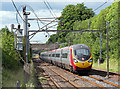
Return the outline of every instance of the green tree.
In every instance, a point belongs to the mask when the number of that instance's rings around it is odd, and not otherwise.
[[[94,16],[94,11],[93,13],[92,9],[90,9],[85,6],[84,6],[83,2],[82,4],[72,5],[67,5],[63,10],[61,14],[62,14],[59,19],[60,20],[57,27],[57,30],[75,30],[73,28],[75,20],[76,21],[80,21],[84,20],[89,19],[89,18]],[[65,42],[67,41],[63,39],[65,39],[67,34],[69,33],[67,32],[58,32],[55,36],[55,34],[49,38],[50,39],[46,42],[49,43],[54,42],[52,43],[56,42],[63,43],[61,42]]]
[[[89,18],[94,16],[94,11],[93,13],[92,9],[90,9],[85,6],[84,6],[83,2],[82,4],[72,5],[68,5],[63,9],[61,17],[58,19],[62,19],[61,20],[58,25],[57,29],[60,30],[60,29],[69,30],[73,30],[73,26],[75,21],[80,21],[84,20],[89,19]],[[61,22],[62,22],[64,25],[65,26],[61,26]]]
[[[15,70],[19,68],[20,66],[18,65],[21,65],[19,61],[19,57],[16,55],[18,55],[15,50],[14,45],[14,36],[13,32],[10,32],[7,27],[3,28],[2,28],[0,32],[0,33],[2,37],[1,36],[2,40],[2,49],[1,47],[2,51],[2,64],[4,68],[9,69]]]
[[[106,37],[107,25],[107,21],[111,22],[109,24],[109,36],[110,40],[109,45],[110,49],[109,50],[110,54],[110,58],[113,59],[119,59],[118,53],[119,37],[119,27],[120,19],[119,21],[120,9],[119,11],[120,0],[119,2],[115,2],[111,5],[106,8],[100,11],[99,15],[97,15],[89,19],[81,21],[77,21],[74,23],[73,30],[80,30],[82,28],[88,28],[88,21],[89,23],[89,27],[94,28],[91,30],[101,30],[102,32],[102,59],[106,60],[106,52],[107,54],[106,47]],[[96,62],[97,60],[98,59],[100,55],[99,50],[100,50],[100,46],[99,39],[98,40],[100,33],[98,32],[94,33],[93,35],[93,33],[89,34],[88,33],[83,35],[80,39],[81,39],[80,43],[83,43],[89,46],[90,44],[91,46],[89,47],[91,47],[93,52],[93,56]],[[87,40],[88,40],[88,43],[84,41]],[[76,41],[75,39],[74,41]]]

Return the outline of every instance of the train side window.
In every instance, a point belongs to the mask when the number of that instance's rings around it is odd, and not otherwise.
[[[76,50],[74,50],[75,54],[76,56]]]
[[[56,54],[56,57],[60,57],[60,54]]]
[[[45,57],[49,56],[47,55],[46,53]]]
[[[67,55],[67,53],[63,53],[62,56],[62,58],[67,58],[68,53]]]
[[[55,54],[52,54],[52,57],[55,57]]]

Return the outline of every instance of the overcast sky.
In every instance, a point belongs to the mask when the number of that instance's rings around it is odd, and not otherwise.
[[[95,13],[98,14],[100,13],[101,9],[103,9],[107,7],[113,3],[115,1],[113,0],[47,0],[52,8],[53,10],[53,11],[57,17],[61,16],[61,14],[62,10],[66,7],[65,6],[70,4],[77,5],[75,4],[80,3],[84,2],[84,3],[88,8],[92,8],[93,10],[97,8],[97,7],[101,5],[105,2],[108,1],[108,3],[107,3],[96,11]],[[10,29],[10,24],[15,24],[15,27],[17,27],[16,15],[16,11],[11,1],[12,0],[1,0],[0,3],[0,29],[6,26]],[[20,8],[19,10],[21,15],[22,15],[22,8],[21,10],[20,6],[24,5],[28,5],[32,7],[32,10],[33,8],[35,12],[38,16],[38,17],[42,18],[42,17],[46,18],[48,17],[52,17],[51,13],[50,12],[45,5],[43,1],[47,1],[45,0],[14,0],[15,3],[17,8]],[[39,41],[41,43],[45,43],[48,39],[50,37],[46,37],[44,36],[48,34],[46,33],[38,33],[30,40],[33,41]],[[31,28],[30,26],[29,30],[34,29],[38,29],[37,22],[35,21],[29,21],[31,25]],[[18,17],[19,23],[21,24],[21,28],[23,28],[23,23],[20,17]],[[31,9],[27,9],[32,13],[29,16],[29,18],[35,18],[34,14],[29,10]],[[40,23],[40,27],[41,27],[44,25]],[[44,24],[46,24],[49,22],[44,22]],[[56,27],[52,28],[50,29],[56,29]],[[54,24],[57,24],[55,23],[52,24],[48,26],[50,26]],[[50,35],[54,33],[49,33]]]

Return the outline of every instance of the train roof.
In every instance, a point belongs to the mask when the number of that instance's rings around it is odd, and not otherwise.
[[[85,48],[89,49],[89,47],[87,45],[83,44],[75,44],[77,45],[73,45],[74,50],[76,48]]]
[[[70,48],[76,49],[80,48],[84,48],[89,49],[89,47],[87,45],[83,44],[75,44],[77,45],[73,45],[61,48],[50,51],[42,52],[45,53],[54,52],[62,50],[66,50]]]

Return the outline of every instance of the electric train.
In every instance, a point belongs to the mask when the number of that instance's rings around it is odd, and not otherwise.
[[[87,46],[83,44],[77,44],[75,45],[74,45],[62,48],[56,49],[51,51],[47,51],[40,54],[40,58],[45,61],[48,62],[49,62],[55,65],[59,66],[63,68],[68,69],[72,72],[80,72],[85,70],[86,71],[90,71],[92,67],[93,61],[92,53],[91,52],[88,46]]]

